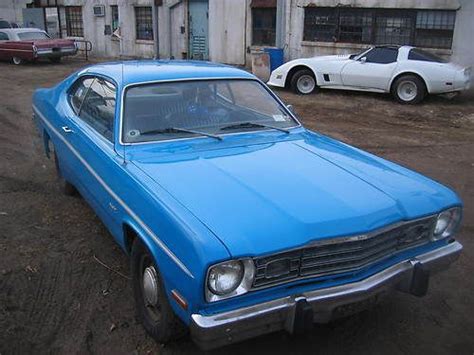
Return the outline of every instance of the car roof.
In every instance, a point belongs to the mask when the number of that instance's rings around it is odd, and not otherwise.
[[[128,61],[102,63],[90,66],[79,73],[95,74],[107,76],[124,85],[130,85],[158,81],[205,79],[229,78],[256,79],[251,73],[234,67],[222,64],[201,61],[179,60],[134,60]]]
[[[46,32],[41,29],[35,28],[2,28],[0,31],[9,33],[13,33],[30,32],[35,31],[44,32]]]

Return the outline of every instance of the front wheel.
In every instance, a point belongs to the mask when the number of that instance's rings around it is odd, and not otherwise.
[[[391,92],[394,97],[399,103],[406,104],[416,104],[422,101],[426,94],[426,88],[424,83],[419,77],[412,75],[403,75],[394,82]]]
[[[12,61],[15,65],[20,65],[24,63],[24,60],[18,57],[14,57],[13,56]]]
[[[316,90],[317,88],[316,80],[312,71],[308,69],[304,69],[296,72],[293,76],[291,80],[291,87],[293,91],[297,94],[301,95],[305,95],[310,94]]]
[[[159,343],[165,343],[178,338],[185,333],[185,328],[181,322],[174,313],[168,301],[162,279],[158,269],[151,254],[137,237],[132,245],[131,258],[131,273],[137,316],[142,323],[146,331]]]

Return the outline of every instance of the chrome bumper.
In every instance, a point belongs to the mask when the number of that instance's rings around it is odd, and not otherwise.
[[[301,326],[313,323],[325,323],[336,317],[341,308],[347,308],[345,314],[351,314],[351,310],[364,309],[357,306],[377,298],[381,294],[394,289],[420,296],[424,295],[427,289],[429,274],[446,268],[459,257],[463,245],[454,241],[448,245],[394,265],[378,273],[358,282],[306,292],[227,312],[207,316],[193,313],[190,326],[191,335],[194,341],[202,348],[206,350],[251,338],[264,334],[285,329],[292,333],[298,330]]]

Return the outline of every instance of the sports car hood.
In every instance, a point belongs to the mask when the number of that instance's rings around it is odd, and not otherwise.
[[[342,61],[346,60],[350,58],[350,55],[328,55],[326,56],[320,56],[312,57],[311,60],[314,61],[314,60],[319,61]]]
[[[301,246],[318,239],[365,232],[400,220],[414,218],[433,213],[447,206],[460,203],[456,195],[450,190],[435,182],[401,167],[328,138],[310,133],[297,134],[293,133],[285,138],[262,141],[256,145],[254,140],[237,144],[224,141],[203,144],[213,147],[189,148],[157,152],[150,148],[132,157],[132,162],[171,194],[188,209],[220,239],[234,257],[264,254]]]

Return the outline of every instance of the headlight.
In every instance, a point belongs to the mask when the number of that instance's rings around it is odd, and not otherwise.
[[[456,231],[459,225],[461,220],[462,212],[461,208],[455,207],[442,212],[438,216],[437,220],[433,234],[433,240],[438,240],[452,236]]]
[[[208,302],[212,302],[236,296],[248,292],[252,285],[255,271],[254,265],[252,259],[243,259],[241,260],[231,260],[217,264],[209,268],[207,276],[206,289],[206,298]]]

